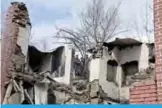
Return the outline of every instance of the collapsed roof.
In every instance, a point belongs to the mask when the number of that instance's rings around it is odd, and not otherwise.
[[[141,42],[131,38],[125,38],[123,39],[117,38],[113,41],[108,43],[104,42],[103,45],[104,46],[112,47],[117,46],[126,46],[139,45],[143,43]]]

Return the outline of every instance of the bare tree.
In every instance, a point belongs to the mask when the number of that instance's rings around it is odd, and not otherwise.
[[[121,1],[116,7],[112,6],[107,9],[105,7],[103,0],[93,0],[89,3],[88,3],[86,8],[85,11],[81,12],[79,17],[80,19],[80,27],[74,30],[71,29],[57,28],[58,29],[57,36],[54,37],[57,38],[63,38],[71,42],[79,51],[83,57],[84,57],[87,51],[87,49],[95,47],[97,45],[102,45],[104,41],[105,42],[117,35],[123,32],[128,31],[126,30],[121,30],[120,27],[121,25],[118,14],[118,10],[121,3]]]
[[[139,39],[140,40],[142,41],[142,37],[145,36],[147,38],[147,42],[150,43],[152,39],[154,30],[153,19],[153,6],[152,8],[153,5],[148,3],[151,1],[145,0],[145,4],[142,6],[141,10],[144,10],[140,12],[140,17],[139,21],[138,19],[135,20],[133,26],[134,24],[134,28],[136,32],[137,36]]]

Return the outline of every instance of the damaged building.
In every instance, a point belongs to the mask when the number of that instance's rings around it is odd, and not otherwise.
[[[96,79],[100,80],[99,81],[99,84],[107,95],[109,97],[116,100],[125,101],[129,102],[129,94],[130,96],[129,89],[132,87],[138,82],[144,82],[147,80],[155,80],[155,73],[154,71],[155,67],[155,63],[154,48],[154,44],[151,44],[143,43],[134,39],[128,38],[124,38],[126,39],[116,39],[115,41],[107,43],[104,43],[103,46],[101,53],[99,57],[92,59],[90,65],[90,75],[89,80],[92,81]],[[90,52],[93,52],[93,49],[91,49]]]
[[[30,21],[28,13],[25,4],[17,2],[13,2],[9,8],[6,16],[5,31],[2,32],[2,68],[1,73],[2,77],[1,92],[2,98],[1,100],[3,104],[110,104],[133,103],[132,100],[137,100],[134,96],[136,90],[136,86],[140,84],[146,85],[150,84],[154,84],[154,85],[151,89],[155,90],[152,94],[156,97],[157,92],[155,84],[155,55],[154,43],[143,43],[134,39],[129,38],[121,39],[117,39],[111,42],[106,42],[101,45],[101,49],[96,52],[95,48],[87,51],[92,53],[92,57],[89,63],[89,76],[88,80],[82,79],[75,79],[73,76],[73,71],[74,65],[73,61],[75,53],[75,51],[72,47],[65,45],[66,46],[61,46],[49,52],[43,52],[37,49],[36,47],[29,45],[29,40],[31,28],[32,27]],[[155,97],[153,101],[158,101]]]

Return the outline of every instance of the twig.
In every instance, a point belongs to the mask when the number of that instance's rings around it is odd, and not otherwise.
[[[34,104],[32,100],[27,92],[26,88],[24,91],[25,96],[27,97],[31,104]]]
[[[20,92],[21,90],[16,81],[14,80],[13,79],[13,83],[18,91]]]
[[[21,104],[23,102],[25,98],[24,97],[24,90],[22,85],[23,83],[23,81],[20,81],[19,83],[20,87],[21,97]]]
[[[13,86],[12,83],[10,83],[7,88],[6,93],[4,99],[3,104],[8,104],[8,98],[10,97],[12,90]]]

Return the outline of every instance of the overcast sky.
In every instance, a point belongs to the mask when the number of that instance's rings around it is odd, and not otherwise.
[[[20,1],[25,3],[27,7],[29,12],[30,18],[32,25],[32,43],[37,43],[41,48],[41,40],[45,40],[47,43],[49,47],[49,49],[53,47],[52,37],[55,33],[56,32],[55,27],[56,25],[60,27],[62,27],[75,28],[77,25],[79,21],[78,20],[78,13],[82,11],[89,0],[2,0],[1,7],[2,23],[4,18],[6,10],[12,1]],[[141,14],[142,8],[145,4],[145,2],[146,0],[123,0],[122,4],[120,7],[120,19],[122,20],[123,24],[127,25],[136,19],[140,19],[141,18]],[[110,5],[114,5],[117,4],[120,0],[106,0],[105,4],[108,8]],[[130,32],[126,34],[120,34],[123,35],[131,36],[135,35],[133,32]],[[147,0],[150,3],[148,4],[152,4],[152,0]]]

